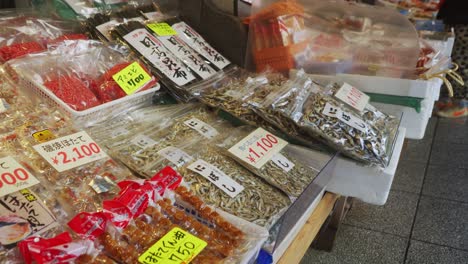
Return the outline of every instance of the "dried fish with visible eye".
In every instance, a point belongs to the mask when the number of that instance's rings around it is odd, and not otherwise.
[[[196,173],[185,166],[177,170],[183,175],[185,181],[190,185],[190,189],[196,194],[202,198],[205,203],[212,205],[234,215],[262,226],[269,227],[276,221],[291,203],[291,200],[282,192],[256,176],[229,157],[221,153],[216,148],[208,147],[200,151],[195,157],[202,160],[217,168],[233,180],[242,185],[245,188],[233,198],[221,189],[205,178]]]
[[[269,160],[262,166],[258,168],[247,162],[240,157],[233,154],[230,150],[238,144],[241,140],[245,139],[256,130],[252,127],[241,127],[231,132],[231,134],[220,141],[217,145],[228,155],[235,159],[252,172],[283,191],[291,197],[298,197],[313,180],[317,175],[317,171],[305,165],[294,157],[290,149],[291,145],[287,145],[280,150]]]

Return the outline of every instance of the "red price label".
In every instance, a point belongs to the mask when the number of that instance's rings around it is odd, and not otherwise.
[[[97,160],[108,157],[107,155],[86,132],[82,131],[68,136],[63,137],[50,141],[34,146],[35,150],[51,164],[57,171],[62,172]]]
[[[287,142],[281,139],[261,128],[259,128],[253,132],[229,149],[229,152],[253,166],[257,168],[260,168],[267,162],[276,154],[280,152],[282,148],[288,144]]]
[[[33,186],[39,182],[35,177],[11,157],[8,157],[0,159],[0,197],[20,190],[26,188]]]

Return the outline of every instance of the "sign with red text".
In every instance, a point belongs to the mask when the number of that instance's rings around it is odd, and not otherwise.
[[[280,138],[261,128],[258,128],[253,132],[229,149],[230,154],[231,153],[248,164],[253,166],[256,168],[260,168],[267,162],[271,160],[274,155],[280,152],[282,148],[286,146],[289,143]]]
[[[35,150],[54,167],[57,171],[62,172],[76,167],[108,157],[107,155],[89,135],[86,132],[83,131],[53,140],[34,146]]]
[[[344,83],[342,87],[336,92],[335,97],[339,99],[345,103],[359,111],[363,111],[368,103],[369,103],[370,97],[356,88],[352,86],[347,83]]]
[[[6,157],[1,159],[0,160],[0,197],[7,195],[32,186],[40,182],[27,170],[11,157]]]

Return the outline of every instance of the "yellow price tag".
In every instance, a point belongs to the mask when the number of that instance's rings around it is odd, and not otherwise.
[[[192,260],[207,246],[207,242],[206,242],[191,234],[179,228],[175,227],[138,258],[139,263],[144,264],[152,264],[156,263],[161,264],[183,264],[181,263],[187,264]]]
[[[176,31],[168,24],[164,22],[160,23],[155,23],[147,24],[148,27],[159,36],[168,36],[177,35],[177,31]]]
[[[138,62],[134,62],[117,73],[112,76],[119,86],[124,90],[127,95],[131,95],[137,91],[148,82],[151,80],[151,76],[144,70]]]
[[[55,139],[55,136],[50,130],[46,129],[45,130],[39,131],[36,132],[32,134],[33,138],[38,142],[41,143],[46,142],[50,140]]]

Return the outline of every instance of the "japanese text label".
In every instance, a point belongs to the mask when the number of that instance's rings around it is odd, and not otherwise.
[[[141,147],[139,148],[145,149],[152,146],[156,144],[157,142],[145,135],[139,134],[131,140],[131,143],[135,145]]]
[[[34,146],[35,150],[54,167],[57,171],[62,172],[82,165],[108,157],[107,155],[87,133],[83,131],[53,140]]]
[[[178,36],[170,36],[166,37],[157,37],[164,45],[170,51],[187,65],[191,69],[197,74],[204,79],[206,79],[215,74],[216,72],[211,66],[207,64],[203,58],[202,58]]]
[[[216,186],[222,190],[232,198],[238,195],[245,188],[235,181],[219,169],[203,160],[200,159],[191,164],[188,168],[189,169],[207,179]]]
[[[370,97],[356,88],[352,86],[347,83],[344,83],[342,87],[336,92],[335,97],[339,99],[345,103],[359,111],[363,111],[368,103],[369,103]]]
[[[279,167],[285,171],[286,172],[288,172],[296,165],[293,163],[289,160],[283,155],[280,153],[278,153],[274,155],[271,160]]]
[[[185,23],[183,21],[172,26],[178,34],[189,46],[194,48],[197,52],[206,58],[217,67],[220,69],[222,69],[229,65],[230,61],[225,58],[205,41],[200,34],[199,34]]]
[[[335,117],[346,124],[364,133],[368,132],[367,131],[367,126],[364,121],[357,117],[349,113],[345,112],[338,107],[336,107],[330,104],[331,103],[326,103],[325,107],[323,111],[323,114],[331,117]]]
[[[112,77],[127,95],[131,95],[140,89],[152,79],[152,78],[141,66],[138,62],[134,62],[129,65],[114,75]]]
[[[192,260],[207,246],[207,242],[206,242],[191,234],[179,228],[175,227],[165,235],[138,258],[139,263],[144,264],[153,264],[158,263],[163,264],[172,263],[177,264],[188,263]]]
[[[217,130],[204,122],[196,118],[192,118],[184,122],[184,124],[190,127],[198,132],[202,135],[207,138],[212,138],[218,135],[218,134]]]
[[[11,157],[7,157],[0,159],[0,197],[7,195],[20,190],[26,188],[30,187],[39,183],[39,181],[28,171],[15,160]]]
[[[183,63],[178,59],[168,50],[164,46],[158,39],[145,29],[143,28],[135,30],[124,36],[124,39],[158,69],[168,78],[178,85],[184,85],[196,79],[195,77]]]
[[[111,34],[110,36],[110,31],[114,26],[118,24],[119,23],[115,20],[111,20],[103,24],[96,26],[96,29],[109,41],[113,40],[112,39]]]
[[[170,146],[158,151],[158,154],[162,156],[171,162],[177,167],[180,167],[193,160],[193,159],[190,155],[183,151],[177,148]]]
[[[231,153],[248,164],[256,168],[260,168],[269,161],[271,160],[274,155],[280,152],[282,148],[288,144],[285,140],[281,139],[261,128],[258,128],[253,132],[229,149],[230,154]]]
[[[58,225],[55,217],[37,196],[37,195],[28,189],[23,189],[19,191],[0,198],[0,244],[4,246],[14,244],[22,240],[31,235],[37,235],[50,229]]]

